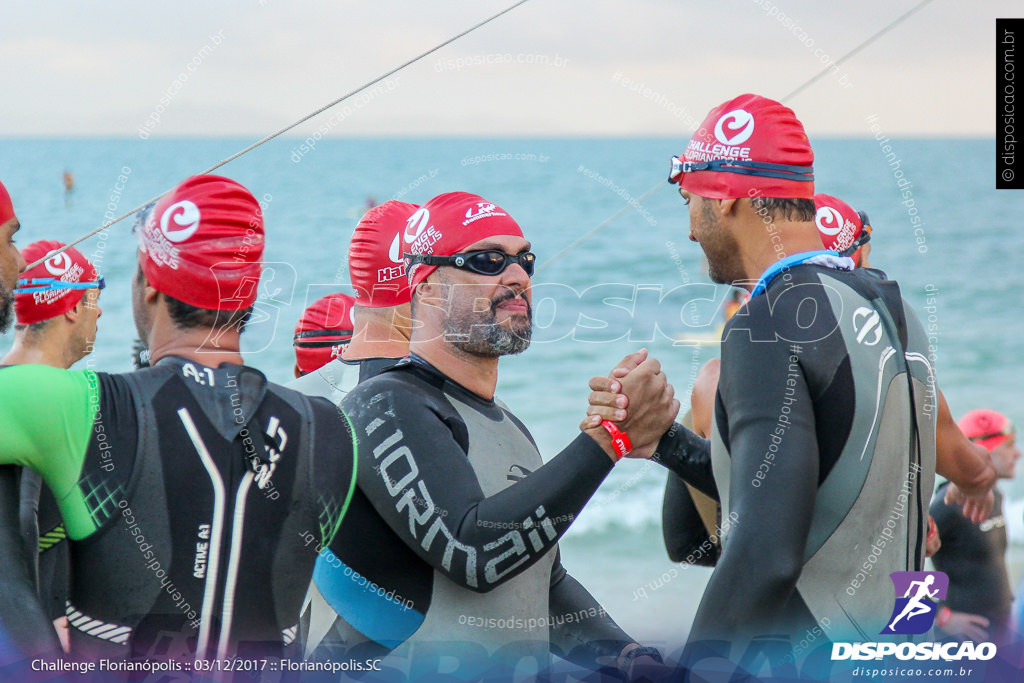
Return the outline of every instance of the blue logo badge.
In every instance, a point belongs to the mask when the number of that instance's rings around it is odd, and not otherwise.
[[[937,611],[936,602],[945,599],[948,590],[949,578],[944,572],[928,571],[913,572],[902,571],[890,573],[890,577],[894,584],[895,598],[895,605],[888,624],[879,634],[923,634],[931,629]]]

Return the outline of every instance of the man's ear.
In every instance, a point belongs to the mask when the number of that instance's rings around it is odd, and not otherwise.
[[[145,303],[150,304],[154,303],[160,294],[158,290],[154,288],[147,283],[144,289],[144,299]]]
[[[727,199],[723,199],[717,200],[719,204],[718,207],[720,215],[725,216],[734,215],[737,210],[737,199],[733,198],[729,198]]]
[[[75,306],[64,314],[65,319],[72,323],[76,323],[78,320],[80,315],[87,304],[86,302],[87,296],[84,295]]]

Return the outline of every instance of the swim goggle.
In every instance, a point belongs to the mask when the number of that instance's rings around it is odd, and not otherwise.
[[[1015,426],[1008,418],[1005,425],[1002,430],[995,432],[969,437],[969,441],[976,443],[986,441],[990,439],[1002,436],[1009,436],[1015,434]]]
[[[518,263],[529,277],[533,275],[536,258],[534,253],[528,252],[512,255],[496,249],[459,253],[452,256],[441,256],[410,254],[404,254],[409,264],[421,264],[435,266],[449,266],[489,276],[500,275],[513,263]]]
[[[96,288],[100,290],[105,289],[105,280],[101,275],[96,281],[71,283],[62,281],[55,278],[30,278],[18,280],[18,287],[14,290],[15,294],[28,294],[40,292],[63,290],[84,290]]]
[[[870,241],[872,230],[869,219],[866,213],[862,211],[858,211],[857,213],[863,227],[859,236],[845,249],[838,253],[842,256],[851,256],[859,249]]]
[[[668,179],[669,184],[680,183],[684,174],[699,171],[729,172],[738,174],[797,181],[813,181],[813,166],[800,166],[753,161],[718,159],[701,162],[687,161],[677,155],[671,158],[670,173]]]

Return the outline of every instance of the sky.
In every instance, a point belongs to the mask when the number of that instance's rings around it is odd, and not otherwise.
[[[1020,14],[1020,1],[996,0],[971,4],[934,0],[794,98],[786,95],[916,5],[920,0],[866,0],[827,3],[811,0],[618,0],[529,0],[506,15],[407,68],[372,93],[302,125],[294,134],[305,136],[318,129],[328,136],[669,136],[692,131],[712,107],[745,91],[785,100],[816,135],[869,136],[865,117],[875,114],[890,134],[902,136],[995,136],[995,17]],[[234,0],[214,3],[191,0],[155,4],[116,0],[97,4],[57,0],[46,3],[8,3],[0,15],[0,57],[5,95],[0,110],[0,137],[91,137],[261,136],[283,127],[515,2],[511,0],[384,1]]]

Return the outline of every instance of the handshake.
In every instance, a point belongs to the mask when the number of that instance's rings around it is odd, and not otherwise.
[[[590,392],[587,416],[580,424],[580,429],[593,438],[614,461],[621,456],[635,458],[649,458],[654,452],[659,440],[672,425],[680,409],[680,401],[674,397],[674,390],[661,369],[660,361],[648,357],[646,348],[627,356],[605,377],[594,377],[589,381]],[[612,434],[616,429],[627,436],[632,449],[625,453],[620,441],[617,449]],[[601,425],[606,419],[615,425],[611,430]]]

